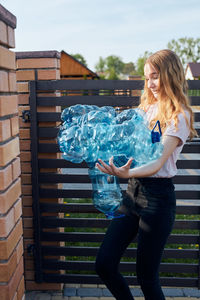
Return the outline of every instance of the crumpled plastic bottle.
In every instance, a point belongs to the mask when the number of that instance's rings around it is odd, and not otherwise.
[[[78,104],[64,109],[61,116],[63,122],[59,129],[58,138],[58,142],[61,152],[63,152],[63,158],[74,163],[79,163],[86,161],[89,168],[89,175],[92,181],[93,195],[93,202],[95,207],[102,212],[109,218],[120,217],[118,210],[123,199],[118,177],[108,175],[101,172],[94,166],[99,158],[108,163],[110,157],[114,156],[114,162],[118,167],[124,165],[132,156],[134,160],[131,167],[139,166],[147,163],[160,157],[162,153],[163,147],[162,143],[152,141],[152,134],[148,127],[148,123],[145,119],[145,112],[139,109],[128,109],[118,113],[113,107],[109,106],[100,107],[93,105],[80,105]]]

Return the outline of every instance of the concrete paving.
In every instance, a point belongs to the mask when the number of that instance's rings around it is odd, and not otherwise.
[[[115,299],[111,294],[108,289],[104,286],[90,285],[69,285],[64,288],[62,292],[53,292],[49,291],[45,292],[38,291],[26,292],[25,300],[62,300],[60,299],[69,300],[113,300]],[[200,299],[200,290],[196,289],[188,288],[163,288],[163,290],[166,300],[187,300],[185,299],[195,300]],[[141,291],[138,287],[130,287],[135,300],[145,300]]]

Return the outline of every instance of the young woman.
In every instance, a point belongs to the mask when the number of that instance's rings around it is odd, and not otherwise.
[[[162,140],[164,147],[162,155],[160,158],[140,167],[130,168],[131,164],[134,158],[129,159],[126,165],[118,168],[113,164],[113,157],[107,164],[101,160],[95,165],[99,170],[105,173],[123,178],[129,178],[128,187],[120,210],[125,212],[125,217],[113,219],[111,222],[97,256],[96,263],[96,270],[102,280],[117,300],[133,300],[133,297],[125,279],[120,273],[118,269],[120,260],[125,250],[135,237],[138,235],[137,257],[136,266],[137,278],[146,300],[161,300],[165,299],[159,281],[159,267],[164,247],[173,226],[175,217],[176,202],[174,188],[171,178],[177,173],[176,163],[178,156],[182,149],[185,142],[188,137],[192,138],[196,133],[193,127],[193,116],[186,93],[187,91],[187,86],[182,65],[179,59],[175,53],[169,50],[162,50],[155,53],[148,58],[144,66],[145,84],[140,106],[146,113],[146,117],[149,122],[149,128],[152,129],[158,119],[160,122],[163,135]]]

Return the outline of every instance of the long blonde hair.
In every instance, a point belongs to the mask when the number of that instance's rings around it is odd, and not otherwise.
[[[197,133],[193,126],[194,117],[187,94],[187,90],[188,88],[186,79],[185,79],[183,67],[179,58],[173,51],[166,49],[155,52],[146,60],[146,64],[150,64],[158,71],[159,75],[158,112],[157,116],[151,121],[150,126],[151,130],[157,120],[159,119],[163,133],[172,120],[174,120],[175,128],[178,129],[178,114],[182,112],[190,129],[190,139],[197,135]],[[149,105],[154,103],[158,100],[155,99],[153,94],[147,85],[147,80],[145,80],[144,91],[141,97],[141,104],[138,106],[146,111],[148,109]],[[190,116],[190,123],[188,120],[184,111],[184,110],[188,111]]]

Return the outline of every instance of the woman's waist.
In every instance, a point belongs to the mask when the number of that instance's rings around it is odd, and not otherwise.
[[[142,177],[140,178],[134,178],[135,181],[140,183],[142,184],[146,184],[144,183],[149,184],[172,184],[173,182],[173,177]]]

